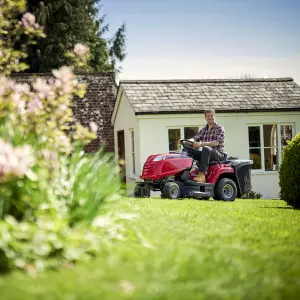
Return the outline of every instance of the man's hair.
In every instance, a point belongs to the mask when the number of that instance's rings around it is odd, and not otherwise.
[[[214,109],[208,109],[204,111],[204,113],[205,117],[207,113],[211,113],[215,115],[216,114]]]

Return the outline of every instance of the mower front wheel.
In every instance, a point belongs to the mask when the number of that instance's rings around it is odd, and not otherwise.
[[[236,198],[238,193],[236,184],[232,179],[228,178],[223,178],[218,182],[216,187],[215,190],[215,195],[214,199],[217,200],[230,201],[234,201]]]
[[[149,187],[145,186],[144,186],[141,184],[137,184],[134,189],[134,196],[137,198],[149,198],[150,196],[150,191]]]
[[[173,182],[167,182],[163,187],[161,191],[162,193],[162,198],[173,199],[173,200],[177,199],[181,197],[181,193],[180,188],[177,183]]]

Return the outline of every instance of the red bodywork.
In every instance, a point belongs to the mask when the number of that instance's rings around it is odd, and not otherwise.
[[[166,177],[175,175],[186,169],[191,167],[192,163],[192,158],[188,157],[184,155],[171,153],[167,153],[165,154],[153,155],[149,156],[144,165],[142,173],[143,174],[139,177],[144,180],[153,180],[155,181]],[[209,166],[208,171],[206,177],[206,182],[209,183],[215,184],[221,174],[226,173],[234,173],[234,169],[228,164],[215,164]],[[191,180],[197,175],[195,169],[190,172],[190,178]]]

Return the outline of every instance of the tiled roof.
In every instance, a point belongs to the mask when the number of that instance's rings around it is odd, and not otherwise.
[[[258,111],[287,110],[300,110],[300,87],[289,77],[287,78],[249,79],[232,79],[186,80],[126,80],[120,81],[120,86],[123,87],[126,94],[135,111],[136,114],[167,113],[182,113],[203,112],[205,109],[212,108],[219,112]]]

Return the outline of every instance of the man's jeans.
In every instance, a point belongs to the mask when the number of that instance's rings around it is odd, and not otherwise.
[[[197,165],[198,167],[198,171],[202,173],[206,173],[209,165],[209,162],[212,161],[220,160],[220,161],[224,159],[224,154],[218,151],[214,148],[209,147],[207,146],[203,146],[202,151],[195,149],[183,149],[184,152],[189,152],[193,158],[193,159],[198,161]]]

